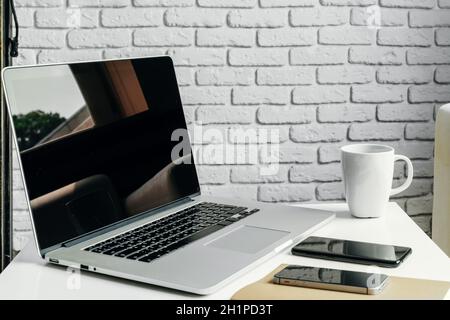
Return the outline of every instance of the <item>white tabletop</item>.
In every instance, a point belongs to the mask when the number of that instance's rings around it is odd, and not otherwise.
[[[218,292],[208,296],[197,296],[158,287],[86,272],[75,275],[64,267],[49,265],[39,258],[33,242],[31,241],[27,246],[0,275],[0,299],[161,299],[228,299],[240,288],[261,278],[283,263],[334,268],[349,270],[371,272],[374,267],[293,256],[290,253],[290,248],[244,275]],[[401,208],[394,203],[390,203],[388,213],[384,217],[376,219],[357,219],[350,216],[345,204],[321,204],[308,206],[337,212],[337,217],[330,223],[314,233],[313,235],[337,238],[391,244],[411,247],[413,251],[412,255],[401,265],[395,269],[382,268],[377,271],[390,275],[426,279],[450,281],[450,260],[417,225],[413,222]],[[450,297],[450,291],[446,297]]]

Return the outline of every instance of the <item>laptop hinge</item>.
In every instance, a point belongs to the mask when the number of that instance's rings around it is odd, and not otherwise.
[[[108,232],[112,231],[129,224],[142,219],[153,215],[172,208],[189,202],[195,201],[193,198],[199,195],[199,193],[197,193],[174,201],[167,204],[150,210],[151,211],[144,212],[133,217],[128,218],[94,231],[81,235],[77,237],[61,243],[59,247],[70,247],[77,244],[93,238]]]

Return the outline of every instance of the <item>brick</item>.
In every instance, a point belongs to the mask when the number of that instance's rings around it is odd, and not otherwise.
[[[317,148],[315,147],[309,147],[302,144],[288,144],[284,143],[279,145],[278,154],[274,162],[272,158],[268,158],[266,153],[260,152],[260,163],[271,163],[275,162],[284,164],[289,163],[301,163],[305,164],[310,163],[314,163],[316,158]]]
[[[431,229],[432,225],[431,223],[432,219],[432,215],[430,214],[426,215],[418,215],[412,216],[412,220],[430,237],[431,237]]]
[[[33,8],[21,8],[19,6],[16,10],[17,17],[20,22],[20,26],[23,28],[26,27],[30,27],[34,26],[34,14],[35,12]],[[49,10],[51,9],[47,9],[45,10]]]
[[[102,53],[100,50],[92,49],[73,50],[63,49],[57,50],[41,50],[38,55],[38,63],[47,63],[70,62],[77,61],[100,60],[102,57]]]
[[[244,124],[248,124],[253,122],[255,117],[255,112],[252,108],[244,107],[224,107],[207,106],[203,107],[199,107],[197,110],[197,120],[202,122],[204,124],[226,124],[233,123]]]
[[[28,210],[28,208],[26,196],[24,191],[22,190],[13,190],[12,194],[14,209],[24,210]]]
[[[197,166],[197,171],[198,177],[200,184],[204,184],[221,185],[226,184],[229,180],[229,168],[222,166]]]
[[[23,49],[19,50],[19,52],[18,57],[12,57],[13,65],[29,65],[36,64],[36,53],[34,50],[28,49]]]
[[[172,27],[219,27],[224,25],[226,20],[225,15],[227,14],[223,10],[215,9],[182,8],[174,8],[166,10],[164,17],[166,25]]]
[[[290,168],[289,173],[289,181],[292,182],[308,183],[313,182],[330,182],[341,181],[342,177],[342,173],[341,164],[334,164],[314,165],[297,165]]]
[[[125,7],[129,5],[129,0],[68,0],[68,6],[71,7],[98,7],[102,8],[107,7],[113,7],[117,8],[121,7]]]
[[[394,164],[394,171],[393,175],[394,179],[401,179],[405,178],[405,174],[406,170],[405,167],[405,163],[402,161],[396,161]]]
[[[420,86],[413,86],[408,89],[408,98],[411,103],[434,102],[438,102],[443,103],[450,102],[450,85],[422,85]]]
[[[304,87],[298,87],[293,90],[293,95],[292,100],[294,104],[311,104],[334,103],[342,103],[348,101],[349,93],[348,87],[342,86],[324,86]]]
[[[374,5],[376,4],[376,0],[320,0],[320,3],[325,6],[367,6]]]
[[[134,31],[133,36],[133,44],[136,46],[156,46],[154,47],[163,46],[191,46],[194,42],[194,31],[190,29],[182,28],[174,28],[158,30],[145,28],[141,28]]]
[[[106,59],[114,59],[123,58],[140,57],[159,56],[167,54],[165,50],[158,48],[140,47],[127,47],[123,48],[117,48],[119,49],[112,48],[108,48],[104,50],[103,57]]]
[[[317,200],[323,201],[334,200],[344,200],[344,187],[342,182],[331,182],[329,183],[323,183],[317,186],[316,190],[316,194]]]
[[[366,47],[351,47],[349,50],[349,62],[354,64],[377,65],[401,65],[404,59],[404,51],[399,49]]]
[[[257,127],[253,126],[245,127],[241,126],[237,127],[232,127],[228,128],[228,139],[230,143],[235,144],[244,144],[248,143],[255,144],[275,144],[282,143],[288,140],[289,137],[288,126],[275,126],[265,125],[262,127]]]
[[[287,64],[288,60],[288,56],[287,53],[279,49],[230,49],[228,53],[228,61],[231,66],[281,66]]]
[[[184,105],[197,105],[207,104],[215,105],[226,104],[229,99],[229,89],[225,88],[207,87],[193,88],[195,87],[180,87],[180,92],[182,99]]]
[[[250,47],[254,45],[255,39],[255,34],[253,30],[247,30],[231,29],[225,28],[227,29],[200,29],[196,31],[196,42],[197,46],[212,47],[223,47],[227,46],[234,47]]]
[[[33,233],[31,230],[31,222],[27,225],[30,226],[27,230],[20,231],[22,230],[14,230],[13,237],[12,242],[13,240],[13,250],[17,252],[18,252],[24,249],[29,242],[33,237]]]
[[[365,104],[361,105],[355,104],[338,104],[336,105],[322,105],[318,107],[317,116],[318,122],[325,123],[366,122],[374,119],[375,111],[375,106]]]
[[[259,0],[260,6],[264,8],[285,7],[312,7],[316,5],[317,1],[318,0]]]
[[[15,211],[13,217],[13,227],[14,233],[21,232],[25,232],[30,230],[31,229],[31,225],[30,216],[28,210],[20,209],[16,210],[13,211]]]
[[[406,67],[383,67],[377,70],[376,76],[378,83],[385,84],[425,84],[429,83],[433,81],[433,69],[426,67],[417,67],[410,66]]]
[[[450,10],[420,10],[416,11],[409,11],[409,25],[412,27],[450,27]]]
[[[415,49],[411,49],[407,51],[406,57],[408,64],[413,65],[423,65],[446,64],[450,64],[450,48],[419,48]]]
[[[195,4],[195,0],[133,0],[133,2],[134,6],[139,7],[189,7],[194,5]]]
[[[389,9],[374,7],[373,6],[374,10],[369,10],[366,8],[353,8],[351,12],[350,21],[351,24],[357,26],[403,26],[407,24],[407,13],[401,10],[395,9]]]
[[[23,190],[24,186],[23,187],[23,182],[21,172],[21,170],[13,170],[12,173],[12,189],[15,190]]]
[[[89,30],[73,30],[68,33],[67,39],[69,47],[74,49],[81,48],[99,48],[110,47],[114,48],[123,47],[129,46],[131,38],[129,31],[125,29],[101,29]]]
[[[20,31],[19,36],[19,43],[21,48],[41,48],[39,49],[61,48],[65,46],[65,31],[61,30],[47,30],[27,29],[25,28]]]
[[[408,124],[406,125],[405,134],[405,139],[414,140],[430,140],[430,141],[434,140],[434,133],[435,133],[434,129],[435,127],[434,122],[430,122],[428,123],[420,123]]]
[[[214,144],[199,146],[202,148],[198,150],[197,158],[200,163],[209,165],[216,164],[226,164],[230,165],[249,164],[258,164],[258,146],[249,144],[220,144]]]
[[[252,70],[241,68],[237,69],[231,68],[201,68],[196,73],[196,81],[197,85],[210,85],[223,86],[246,85],[251,85],[254,81],[254,71]]]
[[[392,196],[392,198],[409,197],[413,197],[424,196],[431,193],[432,189],[432,179],[428,179],[422,178],[420,179],[413,179],[413,181],[410,187],[404,191],[396,195]]]
[[[414,175],[415,177],[428,178],[433,178],[434,170],[434,161],[432,160],[424,160],[426,161],[420,160],[415,160],[417,161],[413,161]]]
[[[226,52],[221,49],[197,48],[183,48],[181,49],[172,49],[168,50],[168,54],[173,58],[175,66],[224,66],[226,59]]]
[[[258,189],[258,200],[265,202],[300,202],[309,201],[314,198],[314,187],[311,185],[261,185]]]
[[[183,106],[183,108],[185,119],[187,124],[190,124],[195,122],[195,117],[196,107],[194,106]]]
[[[31,228],[31,224],[30,219],[17,220],[15,216],[14,218],[13,223],[14,226],[12,239],[13,243],[13,250],[16,251],[22,251],[33,237],[33,234],[30,229]],[[21,210],[25,213],[27,213],[27,211]]]
[[[437,83],[446,84],[450,84],[450,66],[444,66],[436,68],[435,75],[435,80]]]
[[[258,108],[257,115],[257,119],[259,123],[264,124],[288,124],[311,123],[315,118],[315,108],[305,107],[301,106],[293,107],[267,106],[262,107]]]
[[[201,121],[196,121],[196,126],[188,128],[190,137],[191,144],[193,145],[193,153],[199,155],[199,159],[195,160],[197,164],[227,164],[224,152],[228,146],[225,141],[226,137],[226,127],[204,125]],[[207,148],[208,144],[212,146],[211,149]],[[218,156],[218,159],[213,157]]]
[[[162,25],[163,21],[162,17],[163,13],[162,11],[153,9],[133,8],[128,8],[126,9],[123,8],[119,9],[105,9],[101,11],[101,22],[102,26],[107,27],[154,27]],[[155,30],[153,32],[157,33]]]
[[[404,128],[404,124],[392,123],[367,123],[365,124],[352,124],[349,129],[349,135],[348,133],[349,140],[354,141],[365,141],[378,140],[385,141],[400,140],[403,136]]]
[[[36,20],[36,26],[40,28],[53,28],[51,29],[60,28],[94,28],[98,26],[98,13],[96,10],[88,9],[74,9],[69,8],[65,9],[40,9],[36,10],[35,18]]]
[[[197,3],[199,7],[208,7],[229,8],[252,8],[256,6],[257,2],[257,0],[229,0],[225,1],[221,0],[197,0]]]
[[[101,29],[89,30],[73,30],[69,32],[67,36],[68,46],[73,49],[84,48],[117,48],[129,46],[131,37],[128,30],[120,29]]]
[[[435,0],[380,0],[380,6],[384,7],[403,8],[422,8],[424,9],[433,8],[435,4]]]
[[[280,167],[275,174],[266,175],[260,166],[251,165],[249,166],[243,166],[235,167],[231,169],[231,182],[234,183],[279,183],[287,181],[287,168]]]
[[[346,26],[342,27],[324,27],[319,30],[319,38],[318,42],[321,44],[348,45],[369,45],[374,42],[375,34],[375,30],[370,28],[362,27],[349,27]]]
[[[439,7],[442,8],[450,8],[450,0],[439,0]]]
[[[290,95],[291,89],[284,87],[253,87],[249,88],[245,87],[239,87],[233,88],[232,95],[232,104],[245,105],[270,104],[280,105],[289,103],[290,99]]]
[[[397,144],[393,145],[397,154],[402,154],[406,156],[412,160],[425,160],[432,159],[434,150],[434,144],[429,142],[423,141],[419,141],[407,140]]]
[[[347,132],[347,125],[337,124],[305,124],[291,127],[290,134],[290,138],[295,142],[338,142],[344,140],[346,136]]]
[[[258,85],[304,85],[313,84],[315,80],[315,69],[308,67],[288,67],[284,68],[259,68],[256,73],[256,81]]]
[[[318,83],[323,84],[363,84],[370,83],[374,77],[373,72],[373,68],[369,67],[353,66],[328,66],[326,67],[319,67],[317,70],[317,79]]]
[[[263,47],[298,46],[308,46],[313,45],[316,41],[316,31],[308,29],[266,29],[262,30],[259,30],[257,34],[257,42],[259,46]]]
[[[21,7],[57,7],[62,6],[64,0],[15,0],[14,2],[16,7],[20,8]]]
[[[429,29],[423,29],[389,28],[385,28],[378,31],[377,40],[377,45],[394,46],[412,46],[425,47],[430,46],[433,42],[433,31]]]
[[[340,145],[334,144],[330,144],[332,145],[323,145],[319,147],[318,152],[318,163],[323,164],[340,162],[341,160],[341,156]]]
[[[316,47],[305,48],[301,48],[291,49],[290,54],[290,63],[293,65],[338,65],[343,64],[347,62],[347,49],[342,47]]]
[[[412,216],[417,215],[424,214],[428,214],[432,212],[433,204],[433,197],[431,196],[423,196],[425,197],[414,198],[408,199],[406,202],[406,206],[408,214]]]
[[[437,45],[442,46],[450,46],[450,28],[444,28],[440,29],[437,29],[435,32],[435,41]]]
[[[287,14],[284,10],[272,9],[262,9],[257,11],[251,10],[234,10],[229,12],[227,20],[230,27],[239,28],[271,28],[282,27],[287,24]]]
[[[227,197],[236,199],[251,200],[257,200],[257,186],[253,185],[243,185],[229,184],[231,185],[215,186],[201,186],[201,190],[203,195],[215,196],[220,197]]]
[[[427,121],[432,119],[433,115],[434,105],[430,104],[409,105],[405,104],[387,104],[377,106],[377,120],[384,122],[408,122]]]
[[[353,86],[351,90],[351,101],[358,103],[391,103],[402,102],[406,96],[406,92],[405,88],[396,86],[384,85],[362,85],[358,86]]]
[[[345,24],[348,20],[348,10],[337,8],[339,9],[333,8],[321,7],[319,8],[307,8],[297,9],[291,10],[289,15],[290,25],[297,27],[304,26],[302,27],[313,26],[336,26]]]

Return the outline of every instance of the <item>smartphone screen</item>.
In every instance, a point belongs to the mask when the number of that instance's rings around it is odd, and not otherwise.
[[[293,254],[298,255],[343,261],[392,267],[399,265],[402,260],[411,252],[411,248],[396,246],[346,240],[318,237],[309,237],[297,245],[292,250]]]
[[[358,292],[358,290],[349,290],[349,287],[354,288],[363,288],[359,292],[373,292],[373,290],[378,290],[383,287],[388,277],[384,274],[366,273],[324,268],[311,267],[295,265],[289,265],[274,276],[274,282],[276,283],[288,285],[295,285],[320,288],[325,289],[334,289],[338,290],[347,287],[345,291]]]

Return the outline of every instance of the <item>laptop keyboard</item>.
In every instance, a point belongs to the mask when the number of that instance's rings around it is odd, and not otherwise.
[[[248,208],[207,202],[203,202],[185,209],[117,236],[96,244],[85,249],[86,250],[92,252],[146,262],[150,262],[177,249],[202,238],[227,226],[259,211],[259,209],[255,209],[249,210]]]

